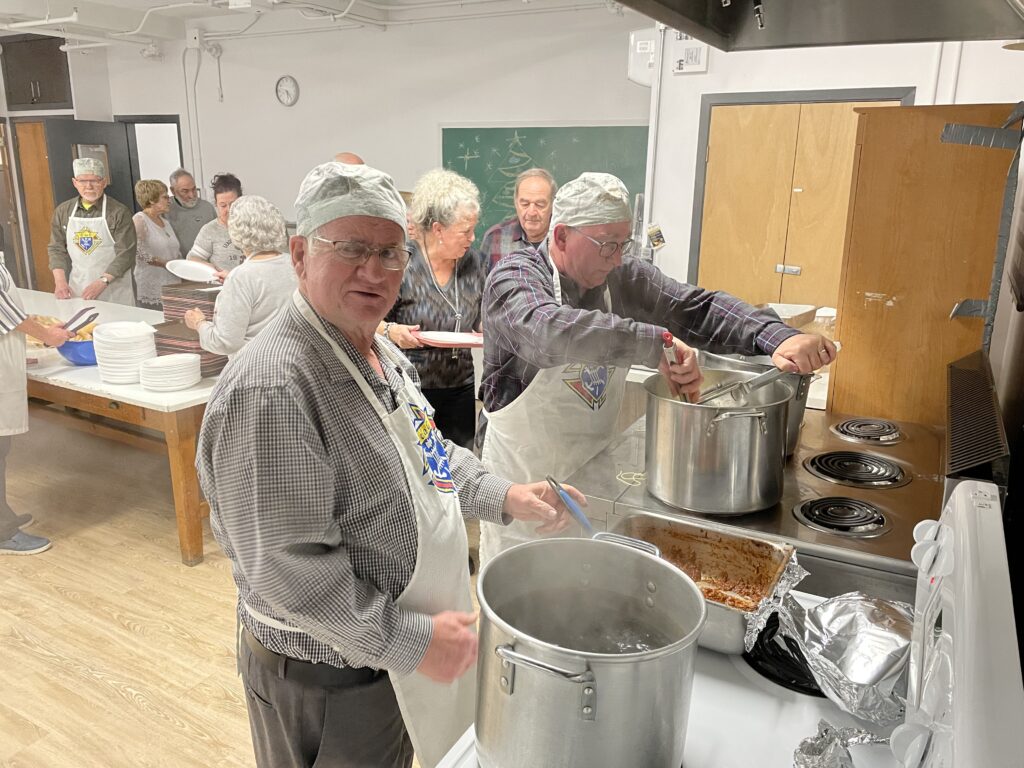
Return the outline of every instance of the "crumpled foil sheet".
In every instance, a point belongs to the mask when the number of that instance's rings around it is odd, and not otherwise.
[[[862,744],[887,744],[889,740],[866,731],[854,728],[836,728],[823,719],[818,722],[818,731],[816,735],[802,740],[793,755],[793,768],[855,768],[849,749],[850,746]]]
[[[749,653],[771,615],[779,611],[783,604],[784,600],[795,585],[809,575],[808,571],[799,565],[795,551],[790,558],[771,595],[763,598],[755,610],[746,614],[747,628],[744,637],[745,650]]]
[[[855,592],[831,598],[807,611],[789,595],[779,608],[780,630],[799,645],[822,692],[842,709],[857,717],[879,725],[891,725],[903,719],[914,610],[907,604],[888,601]]]

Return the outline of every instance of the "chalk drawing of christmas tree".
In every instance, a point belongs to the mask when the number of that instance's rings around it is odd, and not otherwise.
[[[514,201],[515,179],[524,170],[533,167],[534,161],[531,155],[525,150],[522,141],[527,137],[514,131],[512,137],[507,140],[508,145],[504,156],[497,161],[497,165],[488,178],[488,188],[496,190],[492,200],[494,204],[499,205],[510,213],[514,210]],[[500,154],[497,149],[492,149],[493,154]]]

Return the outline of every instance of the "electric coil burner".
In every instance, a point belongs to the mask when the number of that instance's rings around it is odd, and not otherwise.
[[[870,503],[855,499],[843,497],[826,497],[802,502],[793,508],[793,513],[797,520],[813,529],[843,536],[866,538],[879,536],[889,531],[891,524],[879,508]]]
[[[883,446],[903,442],[904,436],[896,423],[885,420],[861,418],[853,418],[842,421],[831,426],[831,431],[840,438],[851,442]]]
[[[804,467],[816,477],[836,484],[862,488],[895,488],[908,484],[911,479],[899,465],[886,459],[865,453],[853,451],[830,451],[812,456],[804,461]]]

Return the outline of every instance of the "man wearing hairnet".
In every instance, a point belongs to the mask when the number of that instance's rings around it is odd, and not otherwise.
[[[87,300],[98,300],[134,306],[135,301],[132,274],[136,256],[137,240],[131,212],[125,205],[105,194],[107,172],[103,162],[94,158],[80,158],[73,161],[73,184],[80,195],[58,205],[53,214],[48,255],[55,285],[54,295],[59,299],[78,297]]]
[[[197,451],[198,476],[211,507],[211,528],[230,560],[238,591],[239,657],[257,762],[261,768],[411,766],[414,748],[422,766],[435,766],[473,721],[476,646],[463,516],[494,522],[529,521],[543,532],[562,530],[568,521],[546,484],[516,485],[485,471],[472,453],[443,438],[436,428],[412,366],[375,328],[395,302],[410,252],[406,247],[406,208],[389,176],[368,166],[330,162],[314,168],[304,179],[296,202],[297,234],[289,244],[300,287],[275,320],[226,367],[207,407]]]
[[[775,314],[758,310],[729,295],[676,282],[645,261],[631,258],[632,216],[627,189],[619,179],[607,173],[585,173],[557,191],[548,238],[538,249],[524,249],[500,261],[488,278],[483,296],[484,364],[482,387],[484,408],[477,435],[485,468],[520,483],[550,475],[563,480],[612,442],[625,387],[626,376],[632,363],[661,369],[682,393],[697,396],[702,378],[693,346],[718,353],[769,354],[780,369],[809,372],[833,360],[836,351],[832,342],[818,335],[802,334],[782,323]],[[481,523],[481,562],[485,563],[504,549],[536,536],[533,531],[515,522],[505,528]],[[675,363],[669,369],[664,357],[663,332],[673,334]]]

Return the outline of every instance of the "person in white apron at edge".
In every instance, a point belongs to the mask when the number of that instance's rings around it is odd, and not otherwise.
[[[548,239],[536,249],[524,249],[501,260],[488,276],[483,298],[484,366],[481,386],[483,405],[475,442],[487,470],[521,483],[551,475],[563,481],[613,441],[629,368],[633,363],[661,369],[683,393],[697,396],[702,378],[693,345],[711,352],[771,355],[778,368],[806,373],[830,362],[837,352],[831,341],[819,335],[803,334],[781,322],[776,314],[755,308],[730,295],[676,282],[647,261],[632,258],[632,215],[628,191],[622,181],[610,174],[587,172],[564,185],[555,196]],[[504,527],[481,523],[481,567],[502,550],[536,537],[535,532],[517,522]],[[669,372],[664,358],[663,333],[673,334],[676,361]]]
[[[73,335],[60,326],[44,327],[26,314],[16,287],[0,253],[0,555],[30,555],[45,551],[51,547],[49,539],[20,530],[32,521],[31,515],[18,515],[8,505],[6,491],[6,462],[14,436],[28,431],[28,419],[25,334],[29,334],[53,347],[59,347]]]
[[[71,181],[80,195],[57,205],[52,218],[48,255],[55,285],[54,295],[59,299],[81,298],[130,305],[136,304],[131,272],[135,264],[137,240],[131,211],[123,204],[105,194],[107,175],[104,163],[96,158],[80,158],[73,161],[74,176]]]
[[[436,428],[411,364],[375,328],[395,302],[407,262],[405,206],[390,177],[368,166],[330,162],[314,168],[303,181],[296,202],[297,233],[289,244],[300,287],[276,318],[226,366],[207,406],[197,449],[197,470],[211,509],[211,529],[230,560],[238,593],[239,655],[257,764],[261,768],[409,768],[414,752],[423,768],[435,766],[474,720],[476,640],[463,516],[501,523],[517,519],[548,533],[565,528],[569,516],[545,483],[515,484],[486,472],[471,452],[444,439]]]

